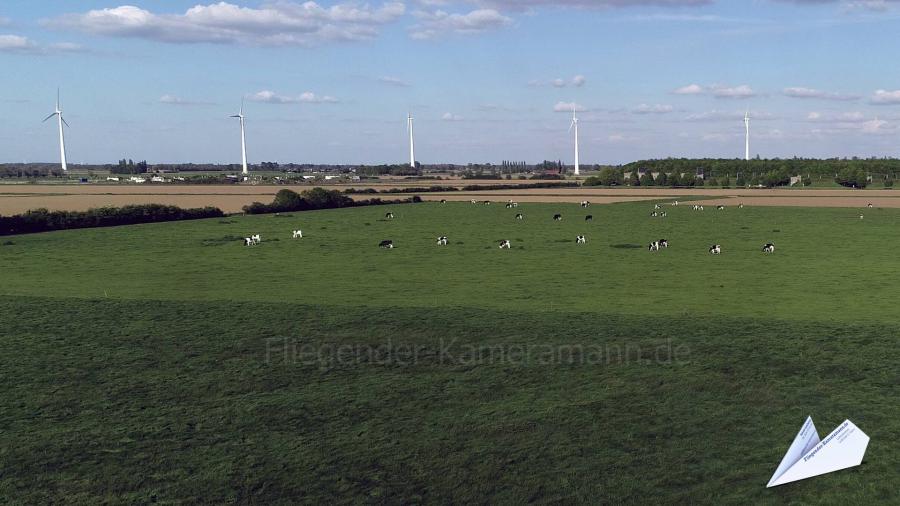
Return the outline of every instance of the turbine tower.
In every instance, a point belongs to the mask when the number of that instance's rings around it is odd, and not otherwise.
[[[749,110],[747,110],[744,117],[745,131],[745,160],[750,161],[750,123]]]
[[[414,139],[414,133],[413,122],[414,120],[411,114],[412,113],[408,113],[407,123],[408,123],[409,142],[410,160],[410,167],[414,168],[416,167],[415,162]]]
[[[242,166],[242,174],[247,177],[248,173],[248,169],[246,151],[245,132],[243,109],[243,99],[242,101],[240,110],[238,115],[233,115],[229,117],[234,118],[239,118],[240,122],[241,134]]]
[[[578,119],[577,120],[576,110],[577,106],[573,103],[573,117],[572,122],[569,129],[570,133],[574,128],[575,163],[574,170],[574,175],[576,176],[580,175],[579,152]]]
[[[63,124],[67,127],[70,125],[63,119],[63,114],[60,108],[59,89],[57,91],[57,98],[55,111],[42,121],[45,122],[55,116],[57,116],[58,121],[59,143],[61,167],[64,172],[67,172],[67,163],[65,146]]]

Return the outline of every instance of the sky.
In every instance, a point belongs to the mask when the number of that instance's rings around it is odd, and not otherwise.
[[[569,130],[573,106],[578,112],[582,163],[621,163],[643,158],[744,156],[744,112],[751,114],[751,155],[764,157],[900,156],[900,0],[409,0],[405,1],[191,0],[3,0],[0,4],[0,108],[0,162],[58,162],[57,132],[53,121],[41,122],[54,108],[58,87],[65,119],[69,163],[111,163],[123,157],[158,163],[193,162],[240,163],[240,130],[235,115],[244,101],[249,162],[341,163],[401,163],[408,158],[406,115],[414,115],[417,160],[426,164],[557,160],[574,163],[573,137]]]

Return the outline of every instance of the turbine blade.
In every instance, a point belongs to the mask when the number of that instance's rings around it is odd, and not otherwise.
[[[575,124],[574,120],[570,125],[568,131],[570,134]]]
[[[54,112],[42,121],[43,122],[45,122],[56,115],[58,113]]]
[[[65,126],[70,128],[69,124],[66,121],[62,115],[60,115],[60,118],[62,122]]]

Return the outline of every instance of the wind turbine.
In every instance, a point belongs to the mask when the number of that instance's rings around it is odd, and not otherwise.
[[[750,123],[749,108],[745,114],[744,118],[745,130],[745,160],[750,161]]]
[[[414,119],[410,113],[408,113],[407,123],[409,136],[410,165],[410,167],[415,168],[416,166],[415,162],[414,139],[414,132],[413,123]]]
[[[60,108],[59,89],[57,91],[57,98],[55,111],[42,121],[45,122],[55,116],[57,116],[58,121],[59,141],[61,167],[64,172],[67,172],[67,163],[65,146],[63,124],[67,127],[70,125],[63,119],[63,114]]]
[[[578,121],[576,113],[577,105],[576,106],[573,101],[573,118],[569,128],[570,133],[574,128],[575,162],[574,175],[576,176],[580,175],[579,152]]]
[[[241,134],[242,165],[242,174],[247,177],[248,173],[248,169],[246,151],[245,132],[244,120],[245,116],[243,114],[243,99],[242,101],[240,110],[238,115],[233,115],[229,117],[234,118],[239,118],[240,122]]]

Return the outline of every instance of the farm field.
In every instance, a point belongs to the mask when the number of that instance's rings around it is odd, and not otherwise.
[[[80,230],[0,238],[0,321],[4,322],[0,348],[0,440],[0,503],[427,503],[516,504],[530,502],[642,504],[856,504],[897,502],[896,471],[900,466],[900,347],[896,252],[900,246],[900,209],[729,206],[722,211],[665,206],[668,218],[650,218],[651,201],[581,207],[571,203],[523,203],[519,206],[425,203]],[[823,435],[848,417],[872,438],[863,466],[768,490],[766,483],[807,414]],[[667,238],[671,247],[649,254],[648,241]],[[263,244],[244,248],[240,238],[259,233]],[[722,256],[706,253],[712,243],[722,244]],[[777,248],[771,256],[759,251],[770,240]],[[376,247],[384,239],[394,240],[392,251]],[[292,241],[290,231],[299,227],[305,238]],[[449,236],[449,246],[434,245],[440,235]],[[575,246],[577,234],[586,234],[588,244]],[[511,250],[497,248],[500,239],[510,239]]]
[[[706,196],[712,198],[709,202],[736,205],[739,201],[756,206],[847,207],[865,207],[869,202],[878,207],[900,208],[900,192],[881,189],[854,190],[843,188],[782,189],[668,188],[662,187],[632,188],[581,187],[577,188],[526,188],[515,190],[460,191],[441,193],[420,193],[422,199],[464,201],[473,199],[503,201],[512,199],[524,202],[563,202],[576,203],[588,198],[596,204],[658,199],[670,199]],[[11,215],[42,207],[52,210],[86,210],[93,207],[156,203],[186,207],[215,206],[228,213],[240,213],[243,206],[255,201],[270,202],[278,191],[285,188],[300,192],[316,186],[266,185],[163,185],[93,184],[89,185],[37,184],[0,184],[0,215]],[[456,180],[386,180],[378,183],[321,185],[322,188],[338,190],[375,188],[384,189],[437,186],[456,186],[502,184],[528,184],[536,181],[506,180]],[[351,194],[356,200],[377,197],[389,199],[410,197],[408,193],[395,194]]]

